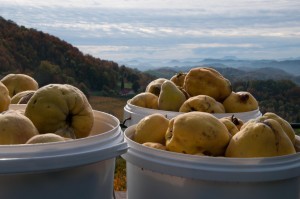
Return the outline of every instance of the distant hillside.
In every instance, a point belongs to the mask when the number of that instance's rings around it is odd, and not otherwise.
[[[267,67],[257,68],[243,68],[223,67],[219,67],[208,65],[198,66],[200,67],[213,67],[229,80],[233,82],[237,81],[254,80],[270,80],[268,79],[277,80],[282,80],[286,79],[294,81],[296,84],[300,85],[300,76],[295,76],[290,74],[283,70],[276,68]],[[147,73],[155,76],[158,77],[170,78],[171,77],[178,72],[185,72],[189,71],[189,70],[194,67],[164,67],[153,70],[149,70],[145,71]]]
[[[159,60],[151,59],[129,60],[122,62],[129,67],[136,68],[143,71],[158,69],[164,67],[190,67],[188,68],[199,66],[210,66],[220,68],[234,68],[244,70],[251,70],[261,68],[271,68],[280,69],[292,75],[296,76],[300,76],[300,58],[285,60],[277,61],[279,60],[243,60],[235,58],[213,59],[205,59],[189,58],[178,60]]]
[[[115,61],[102,60],[99,58],[95,58],[89,55],[85,55],[72,45],[53,36],[43,32],[17,25],[12,21],[0,17],[0,78],[9,73],[23,73],[33,76],[38,82],[40,86],[50,83],[68,83],[80,87],[85,90],[102,93],[113,94],[117,91],[122,89],[127,85],[137,92],[139,89],[143,89],[146,85],[153,77],[134,69],[123,66],[119,66]]]

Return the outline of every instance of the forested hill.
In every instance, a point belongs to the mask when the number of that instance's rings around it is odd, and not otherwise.
[[[41,86],[51,83],[68,83],[90,91],[96,91],[102,93],[112,94],[121,89],[128,83],[137,92],[139,88],[143,88],[153,77],[134,69],[119,65],[113,61],[103,60],[93,57],[89,55],[85,55],[72,45],[58,38],[43,32],[17,25],[12,21],[0,17],[0,78],[9,73],[24,73],[32,76],[38,81]]]

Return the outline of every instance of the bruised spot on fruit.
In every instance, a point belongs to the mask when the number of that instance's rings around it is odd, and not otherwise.
[[[248,101],[249,97],[249,95],[247,94],[241,94],[240,97],[241,102],[246,103]]]
[[[36,98],[33,102],[33,104],[36,104],[37,103],[37,99]]]

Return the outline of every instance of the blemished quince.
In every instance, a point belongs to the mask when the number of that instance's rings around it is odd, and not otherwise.
[[[9,110],[1,113],[0,114],[0,144],[2,145],[23,144],[24,144],[32,137],[39,134],[38,130],[37,129],[34,125],[31,120],[16,110]]]
[[[239,118],[238,118],[233,115],[225,117],[224,118],[228,119],[235,124],[238,129],[239,130],[240,130],[244,123],[244,121]]]
[[[208,67],[196,67],[198,68],[193,68],[189,71],[185,77],[184,85],[183,86],[184,88],[191,97],[193,96],[200,95],[207,95],[213,98],[217,101],[222,102],[225,98],[229,96],[232,91],[231,82],[227,79],[217,71],[215,69]]]
[[[14,95],[11,99],[11,104],[19,104],[19,101],[25,97],[29,95],[34,95],[32,94],[36,91],[34,90],[24,90],[26,91],[22,91]]]
[[[59,142],[63,142],[67,140],[63,137],[59,135],[52,133],[47,133],[45,134],[39,134],[32,137],[25,143],[28,144],[37,144],[46,143]]]
[[[175,85],[180,86],[178,87],[183,87],[184,82],[185,78],[185,76],[188,74],[184,72],[180,72],[178,73],[177,73],[170,78],[171,81],[175,83]]]
[[[146,116],[138,122],[135,128],[135,132],[133,138],[134,141],[139,143],[142,144],[146,142],[155,142],[163,144],[165,143],[165,136],[169,123],[169,119],[168,119],[163,115],[159,113],[155,113],[150,115]]]
[[[6,86],[9,91],[10,98],[11,97],[12,97],[16,94],[22,91],[29,90],[37,90],[39,87],[38,83],[35,79],[28,75],[24,74],[9,74],[7,75],[1,79],[1,82]]]
[[[237,126],[229,119],[231,118],[224,117],[219,119],[219,120],[225,125],[229,132],[232,136],[236,134],[239,130]]]
[[[166,149],[165,145],[161,144],[162,143],[152,142],[146,142],[141,145],[148,147],[162,150],[166,150]]]
[[[209,156],[217,156],[224,155],[226,148],[231,136],[228,131],[225,125],[212,115],[208,113],[204,112],[188,112],[176,116],[170,120],[166,135],[166,146],[167,150],[180,153],[189,154],[201,154]]]
[[[94,121],[94,117],[92,108],[88,100],[82,91],[75,87],[71,85],[65,84],[49,84],[38,89],[30,99],[27,104],[25,111],[25,115],[30,119],[37,128],[41,134],[48,133],[55,133],[60,135],[64,137],[75,138],[81,138],[89,136],[91,130],[93,126]]]
[[[164,82],[169,79],[163,78],[158,78],[150,82],[147,86],[145,90],[145,92],[149,92],[156,95],[157,96],[159,96],[161,89],[162,82],[163,84]]]
[[[272,112],[265,112],[259,119],[259,121],[263,121],[267,119],[273,119],[277,121],[281,126],[284,132],[285,132],[292,142],[293,144],[295,141],[295,132],[293,128],[292,127],[289,122],[288,122],[284,119],[278,115]]]
[[[217,101],[213,98],[207,95],[199,95],[191,97],[184,102],[181,106],[179,110],[179,112],[186,112],[197,111],[211,113],[225,113],[225,109],[222,103],[221,103]]]
[[[0,83],[0,113],[9,109],[9,106],[11,102],[11,97],[9,96],[9,92],[6,86],[1,82]]]
[[[267,119],[263,121],[253,119],[248,121],[246,126],[243,126],[239,132],[234,135],[230,141],[225,154],[226,157],[249,158],[258,157],[270,157],[286,155],[291,154],[295,154],[296,152],[293,144],[289,138],[283,130],[280,124],[276,120],[272,119]]]
[[[148,92],[143,92],[136,95],[132,98],[129,101],[130,104],[141,107],[153,109],[158,109],[158,96],[155,95],[155,94]]]
[[[186,100],[186,97],[182,91],[170,80],[166,80],[161,86],[161,90],[158,99],[158,109],[162,110],[171,111],[175,111],[177,112],[181,106]]]
[[[258,102],[254,96],[250,93],[246,91],[241,91],[239,92],[231,92],[231,93],[223,102],[223,104],[225,108],[226,113],[231,113],[246,112],[255,110],[259,108]]]

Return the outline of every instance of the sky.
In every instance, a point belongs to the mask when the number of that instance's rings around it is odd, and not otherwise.
[[[300,0],[213,0],[206,1],[194,0],[47,0],[43,1],[37,0],[0,0],[0,16],[12,20],[18,24],[29,28],[33,28],[53,35],[76,46],[84,53],[103,59],[121,62],[132,60],[177,60],[234,57],[242,59],[275,59],[300,58]]]

